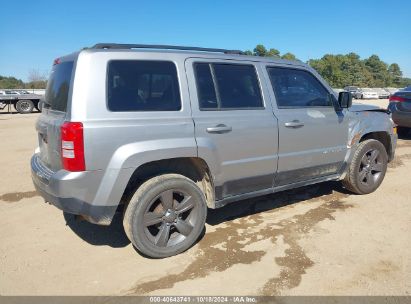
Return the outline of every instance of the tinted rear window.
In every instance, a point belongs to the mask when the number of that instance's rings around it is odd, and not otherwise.
[[[174,63],[167,61],[120,60],[114,60],[109,62],[108,67],[108,84],[107,88],[108,110],[113,111],[177,111],[181,109],[181,102],[178,83],[177,71]]]
[[[67,61],[53,66],[49,80],[47,86],[45,98],[45,102],[49,105],[51,109],[59,111],[65,112],[67,108],[68,97],[70,86],[74,61]]]

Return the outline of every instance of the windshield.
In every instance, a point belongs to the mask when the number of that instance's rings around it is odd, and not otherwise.
[[[73,66],[73,61],[67,61],[54,65],[48,82],[45,97],[45,102],[51,109],[63,112],[65,112],[67,108],[68,97],[70,86],[72,74]]]

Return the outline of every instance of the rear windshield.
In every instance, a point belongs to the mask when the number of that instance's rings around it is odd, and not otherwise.
[[[48,82],[45,97],[45,102],[51,109],[59,111],[65,112],[67,108],[68,97],[74,61],[67,61],[54,65]]]

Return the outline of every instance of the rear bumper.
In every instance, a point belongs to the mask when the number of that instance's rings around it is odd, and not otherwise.
[[[395,123],[396,124],[401,127],[406,127],[411,128],[411,112],[407,112],[399,111],[395,109],[392,109],[392,118]]]
[[[82,216],[87,220],[92,223],[103,225],[110,225],[118,205],[99,205],[93,202],[103,176],[103,170],[94,171],[72,172],[61,170],[54,172],[45,166],[41,161],[38,154],[34,154],[31,160],[31,165],[32,179],[37,192],[48,202],[65,212]]]

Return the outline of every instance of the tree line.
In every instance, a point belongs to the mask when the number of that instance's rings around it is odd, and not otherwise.
[[[307,63],[312,67],[334,88],[342,88],[346,86],[371,87],[395,87],[399,88],[411,85],[411,78],[407,78],[403,77],[402,71],[397,63],[388,64],[384,62],[376,55],[372,55],[368,58],[362,59],[356,53],[352,52],[344,55],[340,54],[336,55],[328,54],[319,59],[310,59]],[[28,83],[14,77],[8,77],[0,76],[0,89],[16,89],[20,88],[33,89],[45,89],[47,82],[47,75],[36,70],[29,70]],[[248,55],[279,58],[290,60],[299,60],[296,56],[289,52],[281,54],[279,50],[272,48],[267,49],[264,45],[259,44],[252,50],[247,50],[242,53]]]
[[[345,55],[340,54],[336,55],[328,54],[324,55],[321,59],[310,59],[307,63],[312,67],[334,88],[342,88],[346,86],[371,87],[395,87],[399,88],[411,85],[411,79],[403,77],[402,71],[397,63],[388,64],[384,62],[376,55],[372,55],[368,58],[362,59],[356,53],[352,52]],[[264,45],[260,44],[253,49],[242,52],[247,55],[274,57],[291,60],[298,60],[294,54],[288,52],[282,55],[277,49],[273,48],[267,49]]]
[[[45,89],[47,84],[47,73],[41,73],[38,69],[33,69],[29,71],[28,82],[24,82],[20,79],[13,77],[0,76],[0,89]]]

